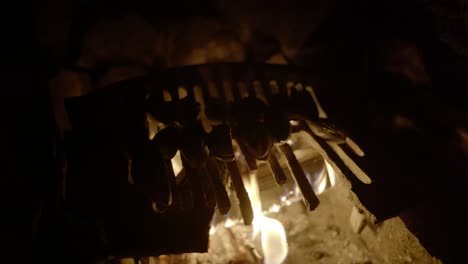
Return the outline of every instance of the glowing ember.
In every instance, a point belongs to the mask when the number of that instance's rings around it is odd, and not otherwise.
[[[255,174],[251,174],[249,180],[244,183],[252,203],[254,213],[253,228],[253,237],[255,237],[261,232],[261,240],[263,255],[265,264],[279,264],[283,262],[287,255],[288,249],[287,241],[285,231],[283,225],[278,220],[264,216],[262,212],[262,208],[259,191],[257,179]],[[281,206],[277,205],[272,207],[273,212],[276,209],[278,212]]]
[[[278,213],[280,210],[280,206],[276,204],[274,204],[270,209],[269,211],[276,213]]]

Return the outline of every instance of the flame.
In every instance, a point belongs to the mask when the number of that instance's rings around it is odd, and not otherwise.
[[[280,210],[280,206],[278,204],[274,204],[270,209],[269,211],[271,212],[278,213]]]
[[[176,176],[181,172],[183,167],[182,166],[182,162],[181,157],[179,149],[176,153],[176,154],[171,160],[172,165],[174,173],[175,177]]]
[[[227,218],[224,223],[224,227],[229,228],[235,225],[236,223],[237,225],[237,221],[232,220],[234,219],[228,218]]]
[[[306,171],[306,175],[313,188],[315,193],[318,195],[324,192],[327,186],[328,179],[328,175],[327,171],[326,166],[323,166],[321,170],[313,172],[313,177],[307,172]]]
[[[265,264],[279,264],[283,262],[286,257],[288,252],[288,248],[286,236],[284,228],[282,224],[278,220],[271,218],[267,217],[263,217],[261,230],[262,229],[261,235],[262,249],[264,254]]]
[[[326,167],[328,174],[330,182],[331,187],[332,186],[335,186],[336,182],[336,174],[332,166],[325,160],[324,159]]]
[[[281,264],[287,256],[288,250],[286,235],[283,225],[277,220],[263,215],[261,202],[257,178],[255,174],[250,174],[249,180],[245,180],[244,184],[249,195],[252,205],[254,214],[253,227],[253,237],[255,237],[259,234],[261,234],[261,241],[264,260],[264,264]],[[273,211],[278,210],[279,212],[279,205],[273,207]]]
[[[332,166],[324,159],[324,164],[320,170],[313,172],[312,176],[310,172],[305,171],[307,177],[313,188],[315,193],[318,195],[324,192],[327,188],[327,187],[331,187],[335,186],[336,182],[336,174]],[[296,193],[300,192],[296,189]],[[296,187],[298,187],[297,184]]]
[[[261,225],[261,221],[263,216],[261,200],[260,198],[258,182],[255,174],[253,173],[251,174],[250,175],[249,180],[244,180],[244,184],[250,198],[254,215],[253,223],[253,237],[255,237],[259,234]]]
[[[317,190],[317,195],[323,193],[326,187],[327,183],[327,177],[321,177],[321,179],[318,185]],[[325,172],[325,168],[323,169],[323,173],[322,175],[326,176]]]
[[[212,224],[209,231],[209,235],[211,236],[215,234],[216,232],[215,226]]]

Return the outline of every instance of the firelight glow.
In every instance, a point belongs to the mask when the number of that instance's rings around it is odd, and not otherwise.
[[[280,210],[280,206],[276,204],[274,204],[271,208],[270,210],[275,213],[278,213]]]
[[[282,225],[278,220],[264,216],[262,220],[261,235],[261,240],[263,252],[264,254],[265,264],[279,264],[283,262],[288,252],[288,248],[285,231]]]
[[[332,166],[325,160],[324,160],[328,174],[331,186],[335,186],[336,182],[336,174]]]
[[[263,264],[281,264],[285,259],[288,252],[288,246],[285,231],[283,225],[278,220],[264,216],[262,212],[262,207],[256,174],[250,174],[250,179],[244,181],[245,186],[250,198],[252,205],[254,214],[253,227],[253,237],[256,237],[259,233],[261,236],[261,241],[264,260]]]
[[[171,159],[171,163],[173,168],[174,174],[176,177],[182,170],[182,162],[180,154],[180,151],[177,151],[175,156]]]
[[[324,189],[325,190],[327,183],[327,177],[323,177],[318,186],[318,190],[317,194],[319,194],[323,193]]]
[[[235,225],[236,223],[237,222],[231,219],[232,218],[227,218],[224,223],[224,227],[229,228]]]
[[[211,227],[209,231],[209,235],[211,236],[215,234],[216,233],[216,229],[215,229],[214,225],[211,225]]]
[[[325,163],[325,167],[324,165],[321,172],[321,179],[318,185],[317,192],[317,194],[320,194],[324,192],[326,188],[329,177],[330,177],[328,172],[329,170]],[[325,159],[324,162],[326,163]]]

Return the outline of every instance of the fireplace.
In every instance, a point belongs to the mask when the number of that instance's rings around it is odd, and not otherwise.
[[[66,134],[67,149],[66,200],[70,207],[71,221],[83,235],[96,223],[101,245],[93,246],[107,248],[110,259],[158,257],[158,261],[191,261],[223,263],[300,263],[305,260],[337,263],[351,261],[360,263],[399,262],[435,262],[398,218],[379,223],[351,189],[356,186],[371,186],[373,181],[361,165],[367,154],[358,144],[330,121],[324,104],[320,102],[321,92],[308,83],[318,79],[310,69],[281,65],[234,63],[219,63],[167,69],[152,75],[123,81],[89,94],[66,99],[65,104],[73,129]],[[173,255],[167,254],[205,251],[210,253]],[[81,249],[86,240],[76,233]],[[401,246],[386,248],[394,242],[392,234]],[[92,219],[84,223],[83,215]],[[366,234],[368,242],[360,241]]]
[[[52,48],[60,41],[47,35],[50,18],[38,10],[39,34],[50,55],[60,56],[61,63],[48,82],[56,126],[56,161],[60,170],[53,191],[56,204],[37,210],[36,230],[37,258],[73,258],[75,262],[146,263],[437,263],[458,261],[460,244],[451,237],[459,233],[462,194],[467,181],[459,175],[466,175],[466,113],[457,98],[439,87],[453,76],[464,80],[461,74],[444,72],[437,65],[448,51],[419,23],[409,18],[413,15],[427,19],[418,12],[406,14],[398,3],[388,5],[388,16],[376,17],[371,4],[362,2],[354,4],[325,1],[307,2],[298,0],[291,4],[276,1],[255,3],[227,1],[208,1],[181,5],[140,2],[136,3],[80,4],[68,26],[68,43],[63,54]],[[408,20],[408,28],[392,21],[395,14]],[[58,247],[58,253],[50,253],[49,247]],[[436,49],[442,56],[429,55]]]

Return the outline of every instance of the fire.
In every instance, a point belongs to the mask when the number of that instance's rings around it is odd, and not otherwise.
[[[319,171],[311,172],[307,172],[306,170],[306,175],[313,188],[315,193],[318,195],[324,192],[327,186],[329,176],[327,172],[327,167],[324,165]]]
[[[322,168],[319,170],[314,172],[308,171],[305,172],[308,179],[313,188],[315,193],[318,195],[322,194],[327,188],[328,187],[332,187],[336,185],[336,174],[332,166],[325,160],[323,160],[324,164]],[[297,185],[296,186],[296,194],[297,194],[301,193]]]
[[[328,174],[330,182],[331,187],[332,186],[335,186],[336,182],[336,174],[332,166],[325,160],[324,160]]]
[[[324,192],[327,187],[327,183],[329,183],[331,188],[332,187],[336,185],[336,174],[332,166],[324,159],[324,166],[321,172],[321,177],[319,178],[320,180],[317,186],[316,194],[320,194]]]
[[[176,176],[181,172],[183,167],[182,166],[182,162],[181,158],[180,151],[177,151],[175,156],[171,159],[171,163],[173,168],[174,174]]]
[[[257,179],[256,174],[250,174],[250,179],[244,183],[251,200],[254,214],[253,227],[253,237],[256,237],[259,233],[261,236],[261,242],[264,259],[264,264],[281,264],[287,256],[288,250],[286,235],[283,225],[278,220],[268,217],[263,214]]]
[[[318,186],[317,195],[323,193],[323,192],[326,188],[327,182],[327,178],[325,173],[325,169],[324,167],[322,174],[323,175],[324,175],[321,179],[319,184]]]
[[[214,225],[215,224],[212,224],[209,231],[209,235],[211,236],[215,234],[216,233],[216,229]]]
[[[224,223],[224,227],[227,228],[229,228],[237,224],[237,221],[234,220],[230,218],[227,218]]]
[[[284,228],[282,224],[278,220],[264,216],[262,220],[261,234],[261,238],[262,248],[264,255],[265,264],[281,264],[286,257],[288,252],[288,248],[286,236]]]

